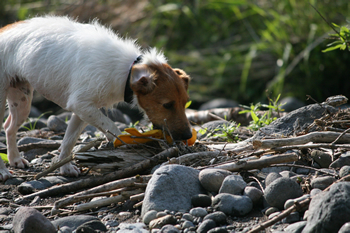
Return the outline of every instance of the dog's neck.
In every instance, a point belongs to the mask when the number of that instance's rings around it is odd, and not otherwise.
[[[130,86],[131,73],[133,66],[141,61],[142,57],[142,55],[138,56],[131,66],[129,71],[125,87],[124,96],[124,102],[131,104],[133,100],[133,91]]]

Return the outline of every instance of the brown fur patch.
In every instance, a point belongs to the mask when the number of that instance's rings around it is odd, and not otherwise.
[[[0,34],[7,30],[8,30],[15,27],[19,24],[24,23],[24,21],[20,21],[18,22],[14,22],[16,23],[9,24],[1,28],[0,29]]]

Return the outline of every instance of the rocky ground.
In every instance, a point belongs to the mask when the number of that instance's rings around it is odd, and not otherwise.
[[[215,135],[221,135],[214,129],[225,128],[226,120],[212,121],[200,126],[208,131],[199,135],[197,143],[192,147],[181,144],[170,146],[161,142],[146,146],[123,147],[115,149],[98,148],[99,145],[93,142],[101,134],[90,126],[83,132],[76,147],[76,161],[81,168],[83,174],[77,178],[61,177],[56,170],[35,181],[34,176],[47,169],[55,158],[70,116],[69,114],[53,115],[49,119],[35,118],[26,124],[18,134],[18,146],[32,166],[25,169],[12,169],[13,177],[0,184],[0,232],[194,232],[350,232],[350,200],[350,185],[346,182],[350,173],[350,135],[336,131],[343,131],[350,127],[350,117],[349,110],[322,104],[313,104],[293,111],[254,133],[242,127],[231,134],[241,139],[239,143],[224,143],[222,137],[207,133],[215,131]],[[108,115],[118,123],[120,127],[125,127],[130,122],[129,118],[116,110]],[[5,136],[3,130],[0,135],[0,153],[6,153]]]

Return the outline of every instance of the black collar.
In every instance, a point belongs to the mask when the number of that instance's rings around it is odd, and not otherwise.
[[[140,62],[142,58],[142,55],[141,55],[136,58],[136,59],[133,63],[129,71],[125,87],[124,96],[124,101],[130,104],[132,102],[133,98],[133,92],[130,86],[131,71],[134,65]]]

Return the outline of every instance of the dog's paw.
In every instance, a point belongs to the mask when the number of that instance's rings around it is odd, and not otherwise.
[[[8,179],[12,177],[12,175],[6,167],[2,168],[0,168],[0,181],[6,181]]]
[[[80,171],[78,167],[70,163],[68,163],[64,165],[60,168],[60,173],[64,176],[71,176],[78,177],[78,176],[80,173]]]
[[[29,162],[25,159],[22,157],[16,157],[15,159],[11,159],[9,156],[9,160],[10,166],[14,167],[21,168],[29,167]]]

